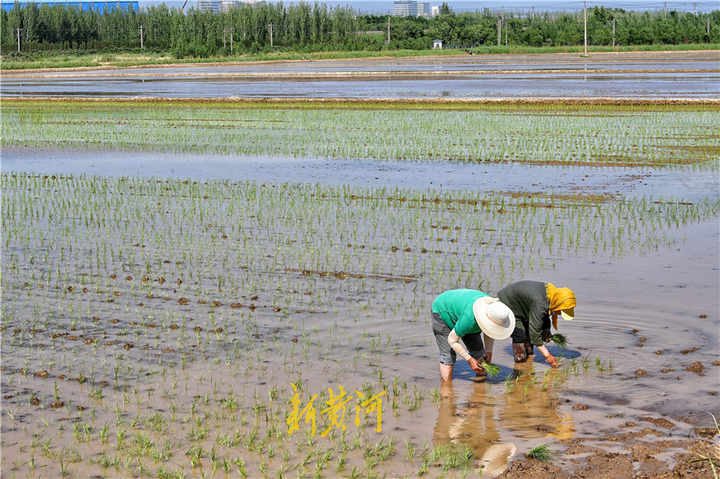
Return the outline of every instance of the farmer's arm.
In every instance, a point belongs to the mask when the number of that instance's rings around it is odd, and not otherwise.
[[[542,304],[536,303],[533,308],[529,320],[529,337],[531,344],[535,345],[546,360],[553,368],[559,367],[556,359],[548,350],[544,345],[545,341],[543,339],[543,330],[549,330],[550,326],[550,319],[547,311]]]
[[[460,337],[456,333],[454,328],[450,333],[448,337],[448,342],[452,349],[460,356],[467,361],[473,370],[478,373],[482,372],[483,370],[478,361],[473,358],[459,342]]]
[[[558,363],[556,358],[550,353],[544,345],[540,346],[538,346],[538,349],[545,358],[550,365],[554,368],[558,368]]]

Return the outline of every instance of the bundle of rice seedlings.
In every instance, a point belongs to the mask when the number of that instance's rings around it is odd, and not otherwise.
[[[526,455],[528,458],[535,459],[539,461],[544,462],[550,460],[551,452],[547,444],[541,444],[531,449]]]
[[[492,378],[496,376],[500,373],[501,369],[500,367],[491,363],[485,362],[487,361],[482,361],[481,366],[487,371],[488,377]]]
[[[566,336],[560,333],[555,333],[551,338],[551,339],[557,346],[562,348],[566,348],[568,341]]]

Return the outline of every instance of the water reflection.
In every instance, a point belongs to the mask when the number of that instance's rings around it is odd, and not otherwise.
[[[532,439],[552,438],[559,440],[571,438],[574,434],[575,428],[571,415],[558,410],[559,398],[552,381],[563,382],[564,376],[556,369],[548,374],[534,374],[532,362],[517,365],[506,384],[493,384],[486,381],[443,383],[440,387],[441,400],[436,423],[433,432],[434,445],[460,445],[469,446],[483,467],[483,475],[492,476],[504,471],[517,449],[511,438],[517,438],[517,443]]]

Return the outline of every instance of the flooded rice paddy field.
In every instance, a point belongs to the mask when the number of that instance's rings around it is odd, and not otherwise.
[[[518,55],[470,55],[431,57],[240,63],[184,66],[180,65],[148,66],[121,69],[108,67],[62,71],[4,71],[0,92],[5,97],[40,96],[63,97],[112,97],[209,98],[376,98],[580,98],[715,99],[719,93],[716,80],[720,55],[716,50],[699,52],[595,53],[585,58],[578,54]]]
[[[708,126],[716,113],[679,112],[686,120],[676,124],[657,112],[621,113],[631,139],[622,166],[590,166],[572,157],[591,151],[590,132],[571,146],[557,146],[567,160],[561,165],[522,163],[523,142],[547,136],[540,126],[515,130],[511,164],[449,160],[451,154],[397,158],[381,148],[375,160],[327,153],[347,147],[320,122],[306,139],[307,149],[323,145],[323,154],[263,157],[171,152],[165,120],[104,122],[81,108],[67,123],[89,125],[84,131],[109,142],[78,144],[78,130],[54,130],[53,110],[15,112],[3,102],[2,249],[2,472],[9,477],[153,477],[471,477],[496,475],[537,444],[549,444],[564,471],[599,449],[629,457],[641,472],[649,462],[629,450],[621,434],[662,451],[650,453],[657,469],[692,468],[686,452],[713,427],[711,413],[718,415],[719,239],[720,195],[717,188],[717,140]],[[494,361],[501,368],[499,376],[478,381],[465,362],[459,362],[452,385],[441,385],[428,309],[437,294],[456,287],[480,288],[493,295],[510,281],[535,279],[573,288],[579,300],[577,320],[559,325],[570,341],[568,348],[548,347],[563,360],[555,371],[540,359],[515,367],[508,340],[496,343]],[[274,154],[269,125],[238,114],[241,126],[262,123],[254,137],[258,154]],[[190,136],[181,146],[205,141],[186,125],[201,119],[183,112],[177,127]],[[218,136],[198,148],[233,148],[246,142]],[[109,146],[124,134],[137,140],[118,153]],[[208,131],[245,132],[221,118]],[[572,122],[586,113],[565,115],[576,136],[590,127]],[[6,129],[8,115],[19,115],[15,134]],[[496,141],[489,130],[476,129],[483,141]],[[391,117],[382,135],[403,123]],[[416,152],[436,153],[428,147],[402,146]],[[463,137],[447,121],[450,138]],[[144,131],[122,129],[134,123],[145,125]],[[329,117],[346,133],[339,114]],[[314,124],[302,118],[293,127]],[[695,477],[713,477],[695,468]],[[600,121],[620,121],[600,113]],[[490,122],[509,121],[503,113]]]
[[[716,72],[665,72],[657,73],[637,72],[597,73],[593,72],[516,74],[446,75],[431,80],[425,75],[372,74],[361,77],[348,76],[344,78],[308,76],[279,78],[275,76],[189,75],[166,77],[151,75],[136,75],[105,78],[83,77],[43,79],[27,78],[4,78],[0,90],[3,97],[21,97],[25,96],[126,98],[137,97],[180,98],[354,98],[366,99],[387,98],[407,99],[420,98],[468,98],[475,99],[498,98],[611,98],[616,97],[638,99],[647,98],[700,99],[717,98],[718,88],[713,83],[717,76]]]

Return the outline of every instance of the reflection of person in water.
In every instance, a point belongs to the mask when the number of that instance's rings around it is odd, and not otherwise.
[[[511,432],[513,436],[525,439],[543,439],[552,437],[558,440],[563,440],[572,438],[575,432],[575,428],[572,415],[567,411],[559,409],[560,404],[565,404],[560,400],[557,389],[551,385],[555,381],[564,382],[564,375],[560,371],[548,369],[545,374],[535,374],[533,364],[528,362],[522,364],[516,364],[513,373],[514,381],[510,392],[504,391],[500,394],[504,397],[503,406],[498,411],[498,420],[505,430]]]
[[[553,437],[559,440],[572,438],[575,430],[571,415],[557,410],[559,402],[557,392],[551,388],[543,390],[543,382],[533,382],[534,374],[530,374],[531,364],[521,364],[514,374],[520,378],[509,394],[499,388],[488,389],[487,383],[466,382],[460,387],[454,387],[452,382],[443,382],[440,387],[441,399],[436,423],[433,432],[434,445],[452,444],[469,446],[483,467],[483,475],[493,476],[502,473],[508,466],[509,459],[514,455],[516,448],[512,441]],[[525,386],[529,383],[536,391],[532,394],[525,394]]]
[[[551,323],[557,331],[557,316],[569,321],[573,319],[576,300],[573,292],[568,288],[558,288],[550,283],[544,283],[536,281],[521,281],[509,285],[498,292],[498,298],[512,310],[516,319],[515,329],[511,335],[514,359],[516,363],[526,362],[528,357],[533,354],[533,346],[537,346],[541,353],[552,367],[558,367],[557,359],[547,350],[544,344],[550,341],[552,334],[550,328]]]
[[[490,396],[485,383],[467,383],[467,388],[454,389],[451,382],[443,382],[440,388],[441,399],[438,417],[434,430],[433,438],[435,446],[446,444],[465,445],[470,447],[476,458],[482,458],[483,472],[492,475],[499,474],[508,467],[508,460],[516,451],[515,445],[511,443],[502,443],[496,419],[498,399]],[[456,394],[460,395],[467,392],[470,397],[456,398]]]
[[[515,319],[511,310],[496,298],[492,298],[484,292],[466,289],[460,289],[445,292],[438,296],[432,304],[432,327],[440,352],[439,356],[441,377],[443,381],[452,381],[453,369],[458,354],[469,363],[471,368],[479,375],[486,374],[481,365],[484,358],[489,363],[492,359],[492,350],[494,339],[504,339],[510,336],[515,326]],[[461,337],[468,350],[459,341]],[[485,345],[480,334],[485,335]]]

